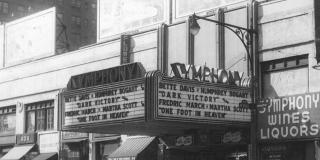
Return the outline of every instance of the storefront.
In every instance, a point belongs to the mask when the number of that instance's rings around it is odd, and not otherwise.
[[[62,137],[61,144],[62,142],[60,153],[60,158],[62,158],[64,160],[87,160],[89,155],[89,145],[88,147],[89,138],[88,133],[68,132],[62,132]]]
[[[52,132],[44,133],[39,134],[39,148],[40,154],[32,160],[58,160],[59,142],[59,132],[55,131]]]
[[[14,105],[11,106],[1,107],[0,112],[0,158],[2,157],[9,152],[10,149],[12,149],[16,142],[15,132],[16,124],[16,106]]]
[[[174,77],[165,76],[159,71],[146,72],[140,63],[131,63],[120,66],[74,76],[70,79],[67,89],[60,95],[61,101],[61,130],[117,134],[146,135],[154,135],[162,139],[164,146],[158,156],[174,158],[189,155],[188,157],[203,157],[207,159],[211,157],[229,159],[247,158],[250,151],[249,141],[248,137],[251,119],[251,111],[249,105],[251,101],[250,88],[250,78],[245,78],[243,73],[212,68],[205,66],[200,67],[194,66],[186,70],[186,65],[179,63],[172,64]]]
[[[318,140],[320,135],[319,130],[319,118],[320,110],[316,107],[320,106],[319,99],[320,92],[316,92],[312,93],[309,93],[287,96],[262,99],[258,105],[258,126],[260,145],[260,160],[272,160],[276,159],[283,160],[313,160],[319,156],[319,145]]]
[[[16,135],[16,145],[5,155],[0,159],[3,160],[7,160],[18,159],[16,160],[22,159],[27,160],[31,160],[34,158],[39,155],[39,148],[37,144],[37,134],[35,133],[30,133],[28,134],[20,134]]]
[[[113,152],[120,146],[121,142],[121,136],[119,135],[105,134],[101,134],[93,133],[92,139],[91,141],[93,144],[95,148],[95,160],[107,160],[110,154]]]

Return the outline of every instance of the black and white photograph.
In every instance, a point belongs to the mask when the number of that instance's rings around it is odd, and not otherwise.
[[[0,160],[320,160],[320,0],[0,0]]]

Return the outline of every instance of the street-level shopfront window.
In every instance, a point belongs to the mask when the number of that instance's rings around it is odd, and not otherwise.
[[[15,133],[15,129],[16,123],[15,124],[16,116],[16,107],[14,106],[10,106],[6,107],[0,108],[0,136],[2,135],[13,134]]]
[[[0,109],[0,157],[4,156],[14,145],[14,137],[16,125],[16,106],[14,105],[10,106],[2,107]]]
[[[260,160],[276,160],[274,159],[281,160],[316,160],[319,155],[320,151],[319,144],[315,141],[311,141],[313,140],[309,141],[284,142],[278,143],[271,143],[261,144],[260,149]]]
[[[26,132],[45,131],[54,129],[54,102],[53,100],[49,100],[49,101],[38,102],[26,105]]]
[[[89,154],[88,141],[86,140],[78,142],[73,142],[63,143],[63,151],[61,156],[63,160],[88,160],[89,156]]]
[[[96,160],[108,160],[108,156],[120,146],[120,141],[115,140],[113,141],[107,141],[97,142],[96,145]]]

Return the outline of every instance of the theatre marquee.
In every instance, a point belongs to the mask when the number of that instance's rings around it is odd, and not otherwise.
[[[226,83],[215,83],[190,79],[186,79],[179,77],[172,77],[166,76],[159,71],[145,72],[140,63],[134,63],[112,68],[100,71],[83,74],[78,76],[73,76],[69,82],[68,88],[60,94],[60,115],[61,129],[65,131],[73,131],[111,133],[129,133],[141,130],[158,130],[164,126],[174,128],[178,124],[185,124],[184,128],[191,128],[195,126],[206,125],[214,128],[216,124],[223,125],[248,125],[251,120],[251,111],[249,105],[251,102],[251,95],[250,88]],[[122,78],[110,79],[112,75],[122,76]],[[131,76],[126,76],[123,73],[131,73]],[[138,77],[135,73],[139,73]],[[106,125],[109,129],[105,129]],[[122,71],[122,73],[115,73]]]

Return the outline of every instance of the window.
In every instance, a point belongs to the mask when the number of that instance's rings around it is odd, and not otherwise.
[[[8,14],[7,13],[9,12],[9,4],[5,2],[3,2],[2,7],[2,13]]]
[[[88,19],[84,19],[83,24],[83,25],[86,29],[88,26]]]
[[[76,5],[76,0],[71,0],[71,5],[74,6]]]
[[[63,13],[57,13],[57,16],[59,20],[63,21]]]
[[[63,5],[63,0],[58,0],[58,4],[60,5]]]
[[[262,76],[262,92],[264,97],[276,97],[281,96],[292,95],[301,93],[305,93],[308,89],[308,55],[300,55],[286,58],[262,62],[261,66]]]
[[[71,19],[72,24],[75,24],[76,22],[76,17],[74,16],[72,16]]]
[[[91,22],[94,27],[96,24],[96,20],[92,20]]]
[[[76,23],[77,25],[81,25],[81,21],[80,17],[76,17]]]
[[[8,106],[6,107],[1,107],[0,110],[0,135],[3,134],[13,134],[15,133],[16,119],[16,106]]]
[[[91,6],[94,10],[96,7],[96,3],[92,3]]]
[[[89,6],[88,2],[84,2],[84,8],[87,9],[88,9],[88,4]]]
[[[48,101],[46,101],[34,103],[26,105],[26,131],[27,133],[30,132],[40,131],[51,130],[54,128],[54,104],[52,100]]]
[[[81,26],[81,21],[80,17],[77,16],[73,16],[71,17],[72,25]]]
[[[23,6],[18,6],[17,9],[18,16],[24,16],[26,11],[25,7]]]
[[[81,6],[81,1],[79,0],[72,0],[71,3],[72,8],[73,7],[80,8]]]
[[[76,7],[80,8],[81,6],[81,2],[82,1],[78,0],[76,2]]]

